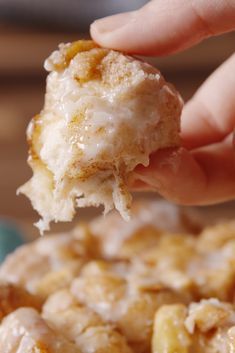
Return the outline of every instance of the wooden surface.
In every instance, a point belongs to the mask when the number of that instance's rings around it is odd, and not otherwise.
[[[26,163],[27,149],[25,134],[26,127],[31,117],[42,108],[45,85],[45,73],[43,69],[43,60],[60,42],[73,40],[83,35],[56,33],[42,33],[21,29],[0,26],[0,142],[0,215],[18,220],[29,227],[31,232],[32,221],[38,219],[27,199],[22,196],[16,197],[16,189],[30,177],[31,173]],[[235,36],[230,34],[219,38],[215,38],[202,44],[191,50],[168,58],[148,59],[161,69],[164,75],[169,81],[173,82],[186,100],[191,96],[196,89],[213,70],[234,51]],[[98,212],[94,210],[83,210],[80,217],[88,217]],[[229,209],[233,208],[230,203]]]

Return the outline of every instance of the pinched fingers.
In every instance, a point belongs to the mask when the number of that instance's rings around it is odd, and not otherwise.
[[[228,0],[224,1],[218,0],[211,0],[207,1],[203,0],[155,0],[150,2],[142,8],[136,11],[120,14],[95,21],[91,26],[91,35],[96,42],[103,46],[123,51],[134,54],[149,55],[162,55],[179,51],[192,46],[205,38],[235,29],[235,4],[234,0]]]
[[[235,199],[235,150],[231,135],[220,143],[194,150],[190,152],[183,148],[175,149],[168,149],[157,152],[151,156],[150,164],[147,168],[140,166],[136,169],[135,174],[136,182],[132,185],[136,189],[143,189],[147,188],[157,191],[167,199],[180,204],[187,205],[205,205]]]

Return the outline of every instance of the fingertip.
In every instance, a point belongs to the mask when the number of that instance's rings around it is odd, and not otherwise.
[[[99,30],[99,26],[97,22],[99,22],[99,20],[97,20],[93,22],[90,26],[90,35],[93,40],[98,44],[102,46],[102,33],[100,34]]]
[[[90,33],[93,40],[102,46],[115,49],[122,49],[122,45],[126,46],[125,45],[125,36],[122,35],[123,28],[130,25],[133,21],[135,17],[135,12],[129,12],[106,17],[95,21],[91,24],[90,29]],[[121,37],[121,46],[119,42]]]
[[[96,27],[97,27],[96,25],[96,21],[94,21],[94,22],[90,24],[90,35],[93,40],[96,41],[97,30]]]

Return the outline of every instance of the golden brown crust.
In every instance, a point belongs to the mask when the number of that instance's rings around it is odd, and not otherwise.
[[[62,55],[61,62],[60,62],[55,65],[55,69],[60,71],[61,70],[66,68],[69,64],[72,59],[79,53],[85,52],[95,48],[97,48],[99,47],[96,43],[91,40],[79,40],[74,42],[73,42],[65,47],[62,53]]]
[[[23,306],[31,307],[40,310],[42,306],[42,301],[40,297],[35,295],[31,294],[24,289],[8,283],[2,283],[4,284],[0,284],[0,321],[7,315],[19,308]]]

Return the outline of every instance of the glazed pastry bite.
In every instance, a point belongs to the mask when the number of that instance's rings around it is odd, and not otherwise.
[[[8,256],[0,268],[0,281],[7,283],[11,283],[15,286],[24,288],[32,294],[36,295],[42,298],[46,297],[50,294],[69,285],[73,278],[77,276],[83,266],[91,257],[96,256],[94,252],[95,239],[90,235],[88,229],[83,225],[79,225],[69,234],[57,234],[46,237],[40,237],[37,241],[21,246]],[[0,299],[1,302],[1,294]]]
[[[42,305],[42,301],[38,296],[31,294],[23,288],[13,285],[9,283],[0,283],[0,321],[7,315],[9,314],[15,310],[23,306],[31,307],[40,310]]]
[[[138,164],[148,166],[150,154],[158,149],[179,145],[179,130],[182,101],[176,90],[166,82],[158,70],[146,63],[117,51],[101,48],[91,41],[80,41],[70,44],[63,44],[45,61],[45,69],[50,72],[48,76],[44,108],[30,123],[27,133],[30,148],[29,163],[33,171],[33,178],[18,190],[29,197],[33,206],[42,217],[37,224],[41,232],[48,230],[50,221],[71,221],[78,207],[103,205],[105,214],[115,207],[127,221],[130,216],[131,196],[127,186],[133,171]]]
[[[37,311],[31,308],[20,308],[15,311],[6,317],[0,327],[0,351],[6,353],[66,353],[80,353],[80,350],[72,343],[65,339],[61,333],[57,333],[53,331],[41,317]]]
[[[206,300],[204,299],[197,303],[191,303],[188,308],[184,305],[180,304],[168,305],[162,306],[156,313],[154,323],[152,341],[152,353],[164,352],[169,353],[177,352],[182,353],[197,352],[209,353],[222,352],[220,353],[234,352],[235,346],[235,326],[234,306],[228,303],[224,303],[214,298]]]
[[[52,328],[57,332],[63,332],[64,337],[74,344],[79,348],[81,353],[88,353],[92,352],[103,353],[134,353],[128,344],[126,338],[112,325],[103,321],[99,315],[87,307],[76,302],[71,293],[67,292],[65,291],[58,292],[52,295],[45,304],[42,315],[51,328]],[[64,298],[66,301],[66,305],[61,306]]]

